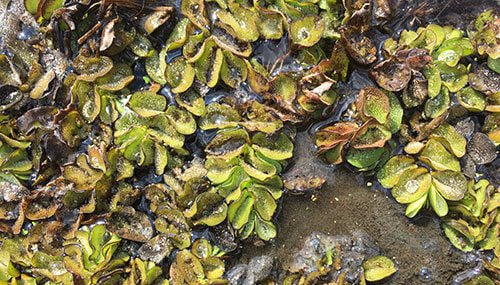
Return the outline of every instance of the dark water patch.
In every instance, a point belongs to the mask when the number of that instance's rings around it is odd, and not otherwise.
[[[159,93],[164,96],[167,100],[167,105],[170,106],[170,105],[177,106],[177,104],[175,100],[175,96],[177,96],[172,92],[170,87],[166,85],[160,90],[160,92]]]
[[[145,82],[144,78],[147,74],[145,68],[145,63],[143,59],[138,59],[133,65],[133,69],[134,79],[130,85],[128,87],[131,92],[132,93],[142,88],[147,85],[146,80]]]

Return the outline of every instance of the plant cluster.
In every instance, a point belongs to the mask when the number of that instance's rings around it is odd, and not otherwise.
[[[429,206],[441,219],[445,234],[456,247],[464,251],[475,249],[494,252],[493,258],[485,261],[486,267],[494,274],[498,274],[499,226],[498,203],[499,189],[485,179],[479,180],[482,175],[490,176],[495,174],[476,170],[494,161],[498,144],[498,97],[500,90],[497,84],[491,83],[499,78],[498,61],[500,44],[495,32],[498,28],[498,16],[496,11],[488,10],[479,15],[468,27],[466,32],[452,27],[430,24],[415,31],[403,30],[398,39],[390,38],[384,41],[381,51],[384,59],[371,68],[370,75],[378,86],[368,86],[361,89],[356,99],[339,120],[320,128],[315,135],[315,144],[330,164],[339,164],[345,160],[356,169],[374,174],[382,187],[389,189],[396,202],[406,205],[406,217],[415,217],[422,208]]]

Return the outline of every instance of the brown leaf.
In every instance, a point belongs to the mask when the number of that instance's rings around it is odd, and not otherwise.
[[[44,106],[42,107],[34,108],[28,111],[21,116],[16,120],[16,125],[23,134],[29,134],[31,131],[40,126],[46,128],[53,128],[54,117],[58,111],[56,107],[50,106]]]
[[[385,129],[385,127],[379,124],[374,120],[370,120],[360,127],[358,131],[354,135],[350,145],[354,148],[359,149],[374,148],[383,147],[387,141],[391,138],[391,134],[389,130]]]
[[[411,69],[415,70],[419,70],[423,68],[429,64],[432,60],[432,58],[429,54],[428,50],[426,49],[414,48],[416,49],[404,50],[398,51],[395,56],[399,61],[405,61]]]
[[[36,192],[32,195],[26,199],[27,206],[25,211],[25,215],[27,219],[34,220],[42,220],[53,216],[56,212],[59,207],[59,205],[55,200],[53,196],[53,192],[47,192],[42,190]]]
[[[392,58],[387,60],[383,61],[376,65],[370,73],[377,83],[381,87],[389,91],[399,91],[405,88],[408,84],[411,78],[411,68],[404,62],[400,62]]]
[[[376,61],[377,57],[376,56],[377,49],[373,43],[368,37],[363,34],[348,28],[342,28],[340,31],[341,35],[341,39],[344,44],[349,55],[358,63],[363,65],[367,65]]]
[[[334,147],[340,143],[350,141],[353,135],[357,132],[359,128],[357,124],[353,122],[338,122],[333,125],[325,127],[317,132],[316,137],[316,144],[321,151],[330,149]]]
[[[114,18],[107,23],[102,30],[101,35],[101,37],[99,49],[101,51],[103,51],[107,49],[111,46],[113,42],[115,37],[114,30],[115,23],[118,21],[118,18]]]

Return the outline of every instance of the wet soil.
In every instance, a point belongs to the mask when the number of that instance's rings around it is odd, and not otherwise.
[[[313,143],[307,133],[299,133],[296,140],[295,163],[283,177],[318,175],[326,179],[326,183],[318,193],[312,196],[297,196],[289,195],[284,198],[282,208],[278,217],[279,231],[277,239],[273,243],[261,247],[249,245],[244,246],[240,261],[245,262],[251,257],[265,254],[275,257],[285,270],[295,254],[303,246],[305,238],[315,231],[331,235],[348,235],[357,230],[365,231],[380,248],[381,254],[392,258],[399,267],[398,274],[383,284],[452,284],[454,276],[459,272],[475,266],[477,262],[470,262],[471,257],[455,249],[448,241],[441,230],[438,220],[430,213],[421,213],[417,219],[409,219],[404,216],[404,207],[398,204],[385,191],[366,186],[362,177],[347,169],[329,167],[316,156]]]

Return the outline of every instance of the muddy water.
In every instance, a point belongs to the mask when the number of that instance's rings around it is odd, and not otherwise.
[[[286,269],[293,256],[303,245],[305,238],[315,231],[333,235],[349,235],[356,230],[364,231],[374,240],[383,255],[390,257],[398,264],[399,272],[385,284],[451,284],[454,276],[460,271],[475,266],[475,262],[467,262],[467,256],[454,248],[443,235],[438,222],[431,214],[420,214],[418,219],[410,220],[404,216],[404,208],[383,192],[369,187],[354,173],[344,168],[333,169],[327,166],[315,156],[312,142],[307,134],[299,133],[296,143],[295,155],[297,159],[289,171],[284,175],[284,179],[297,175],[317,175],[326,178],[325,186],[314,197],[298,196],[288,196],[284,198],[283,206],[278,217],[279,231],[276,242],[262,247],[254,246],[244,247],[240,261],[244,262],[254,256],[265,254],[277,257],[282,267]]]

